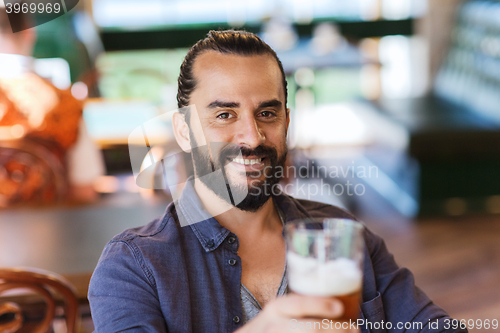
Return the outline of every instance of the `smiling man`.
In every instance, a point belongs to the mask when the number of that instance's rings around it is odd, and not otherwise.
[[[235,206],[241,210],[255,212],[268,202],[270,189],[279,180],[276,176],[278,167],[283,167],[287,155],[286,137],[289,121],[289,112],[286,108],[286,99],[284,75],[277,63],[277,59],[270,54],[252,54],[252,48],[248,48],[246,56],[230,53],[228,48],[227,53],[213,52],[205,52],[196,57],[196,62],[183,64],[184,71],[179,78],[179,87],[186,86],[187,77],[193,76],[196,86],[188,99],[179,88],[179,107],[185,107],[187,102],[195,106],[187,111],[189,115],[174,115],[174,126],[177,140],[183,149],[187,151],[196,146],[198,151],[192,154],[196,175],[195,187],[198,193],[208,194],[199,197],[211,199],[213,196],[209,189],[223,199],[228,191],[234,197],[245,197]],[[219,179],[207,176],[220,168],[229,187],[224,186],[220,189]],[[211,206],[204,201],[205,207]]]
[[[237,31],[211,31],[206,39],[200,41],[191,48],[182,64],[178,84],[178,105],[181,111],[173,116],[174,135],[182,149],[191,153],[194,167],[194,177],[187,182],[180,198],[168,206],[163,216],[143,227],[128,230],[117,236],[106,246],[92,278],[89,290],[89,299],[96,332],[259,332],[296,332],[299,327],[308,327],[307,332],[315,332],[313,322],[326,318],[340,318],[344,311],[339,300],[293,294],[288,295],[283,225],[293,220],[310,217],[355,218],[338,207],[305,200],[300,200],[269,190],[279,179],[279,169],[283,166],[287,152],[286,140],[290,117],[287,102],[286,81],[282,66],[274,51],[254,34]],[[385,332],[385,329],[372,330],[385,322],[394,323],[391,332],[404,332],[405,323],[414,323],[419,332],[466,332],[445,328],[450,319],[444,311],[435,305],[415,286],[412,274],[407,270],[398,267],[381,239],[365,229],[365,253],[363,291],[360,317],[376,325],[334,330],[339,332]],[[397,323],[402,323],[401,329],[396,329]]]

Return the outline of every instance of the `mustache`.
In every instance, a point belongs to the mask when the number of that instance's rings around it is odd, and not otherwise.
[[[225,174],[225,167],[241,154],[242,158],[250,156],[254,156],[258,158],[267,158],[270,165],[273,166],[278,162],[278,153],[276,148],[268,146],[260,145],[255,148],[244,147],[231,143],[224,143],[216,142],[209,145],[201,146],[192,149],[192,158],[197,166],[198,177],[204,176],[221,168]],[[252,174],[260,172],[259,170],[254,172],[246,172]]]
[[[237,157],[241,154],[242,157],[254,156],[258,158],[263,158],[268,157],[272,159],[270,160],[276,159],[277,155],[277,150],[273,147],[268,146],[260,145],[255,148],[242,147],[235,145],[227,145],[220,150],[219,155],[219,160],[223,161],[227,159],[233,159]]]

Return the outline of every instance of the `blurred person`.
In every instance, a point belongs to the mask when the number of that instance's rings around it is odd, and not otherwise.
[[[127,230],[114,238],[107,244],[91,279],[88,296],[96,332],[265,332],[294,332],[323,318],[341,318],[343,305],[335,299],[294,294],[288,294],[283,226],[290,221],[311,217],[354,218],[351,214],[337,207],[307,200],[298,200],[280,192],[268,191],[281,178],[274,172],[285,163],[287,152],[286,140],[291,111],[286,107],[287,95],[285,74],[276,53],[256,35],[239,31],[211,31],[205,39],[198,42],[189,50],[181,66],[177,96],[179,111],[173,115],[174,134],[180,147],[191,154],[194,167],[194,178],[188,179],[180,198],[169,205],[164,215],[146,226]],[[365,254],[362,299],[360,310],[361,318],[378,326],[390,322],[393,328],[373,330],[367,326],[331,329],[336,332],[468,332],[452,328],[448,314],[436,305],[415,285],[413,276],[409,270],[398,267],[381,238],[365,228]],[[224,183],[210,181],[216,170],[222,170]],[[407,324],[421,323],[421,329],[395,328]],[[327,330],[308,327],[307,332]],[[234,200],[243,193],[242,200]]]
[[[101,155],[87,133],[82,116],[82,102],[73,97],[70,90],[60,90],[46,80],[35,74],[32,69],[33,60],[31,56],[36,40],[36,29],[32,27],[13,34],[10,23],[27,28],[32,19],[26,14],[10,17],[17,22],[10,22],[3,1],[0,0],[0,128],[4,129],[0,144],[0,206],[6,206],[31,203],[44,204],[62,200],[72,202],[91,202],[97,200],[97,194],[93,187],[94,180],[104,173],[104,163]],[[26,152],[32,152],[30,157]]]

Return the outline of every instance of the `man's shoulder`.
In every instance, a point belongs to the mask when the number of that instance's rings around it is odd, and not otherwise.
[[[174,203],[172,202],[167,207],[163,215],[146,224],[145,225],[127,229],[112,238],[109,243],[123,242],[127,243],[129,242],[146,241],[149,239],[161,239],[165,241],[172,237],[170,235],[174,233],[174,230],[178,230],[179,225]]]
[[[172,272],[178,271],[177,267],[183,255],[182,249],[183,249],[182,243],[184,239],[191,240],[192,236],[186,236],[190,228],[181,228],[178,222],[175,210],[175,205],[170,203],[162,216],[145,225],[127,229],[112,238],[105,246],[99,260],[92,278],[95,282],[105,278],[115,278],[117,274],[121,274],[127,272],[126,274],[136,274],[146,280],[151,286],[155,286],[157,276],[165,273],[162,267],[169,266]]]

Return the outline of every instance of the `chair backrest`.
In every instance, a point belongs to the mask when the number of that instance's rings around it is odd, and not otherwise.
[[[0,294],[8,290],[21,289],[28,289],[43,297],[47,306],[43,320],[33,331],[35,333],[46,333],[51,327],[55,315],[56,303],[59,299],[57,298],[62,296],[64,303],[64,307],[65,319],[68,333],[75,333],[79,324],[79,317],[78,302],[75,289],[68,281],[61,276],[50,272],[35,269],[15,268],[0,268]],[[0,323],[0,332],[15,332],[23,326],[23,321],[22,308],[21,304],[0,301],[0,315],[5,314],[12,314],[12,320],[5,323]]]
[[[65,169],[59,157],[52,151],[40,143],[29,139],[9,140],[2,141],[0,137],[0,184],[2,184],[0,191],[0,208],[5,207],[23,205],[37,205],[58,203],[63,201],[66,195],[68,188]]]

